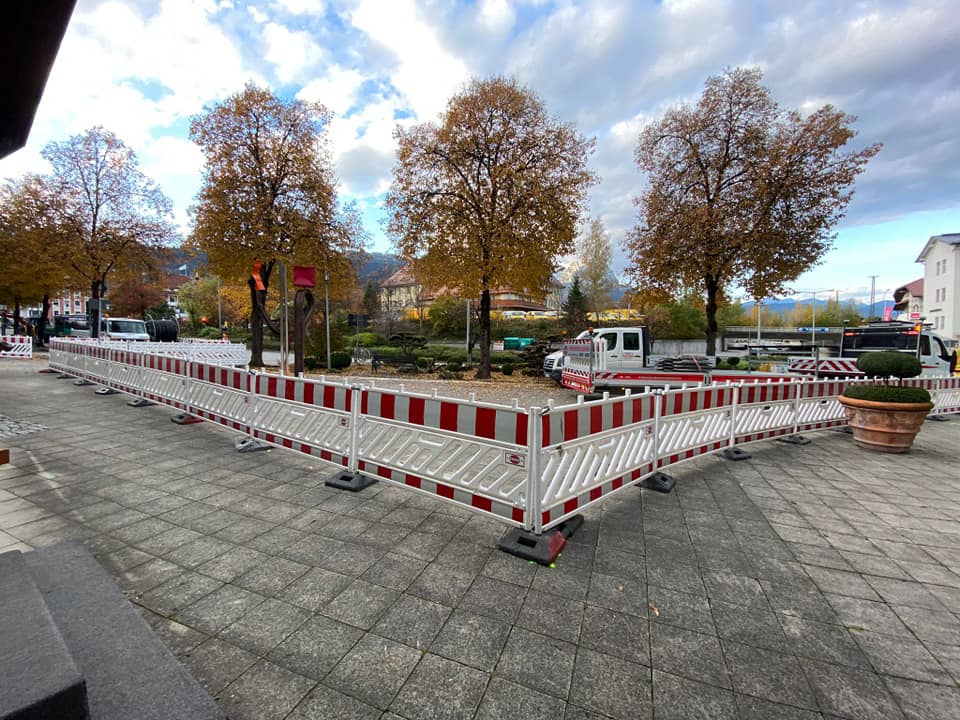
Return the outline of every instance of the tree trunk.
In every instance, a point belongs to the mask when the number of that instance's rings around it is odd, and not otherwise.
[[[21,316],[21,306],[19,298],[15,298],[14,304],[13,325],[13,335],[17,335],[21,334],[22,327]]]
[[[490,343],[491,327],[490,313],[491,301],[489,290],[485,288],[482,292],[480,304],[480,335],[479,339],[480,349],[480,360],[476,375],[476,379],[489,379],[491,375]]]
[[[717,299],[719,288],[718,281],[709,275],[706,279],[706,351],[708,356],[712,357],[716,357],[716,340],[718,332],[717,315]]]
[[[251,343],[251,352],[250,367],[263,367],[263,328],[262,305],[258,297],[258,291],[254,280],[251,278],[247,281],[251,294],[251,313],[250,317],[251,333],[250,339]]]
[[[37,344],[41,346],[45,345],[46,330],[48,323],[48,317],[50,309],[50,297],[49,293],[45,293],[42,298],[41,311],[41,315],[38,321],[37,334]]]

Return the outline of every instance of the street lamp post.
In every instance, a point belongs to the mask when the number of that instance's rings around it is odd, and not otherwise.
[[[328,373],[331,369],[331,351],[329,307],[329,283],[330,277],[329,272],[325,269],[324,274],[325,326],[326,346],[326,366]]]

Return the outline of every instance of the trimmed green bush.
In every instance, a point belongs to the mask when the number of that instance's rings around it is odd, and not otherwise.
[[[507,363],[501,366],[501,371],[503,375],[508,376],[512,375],[514,371],[514,365]]]
[[[738,367],[740,363],[740,358],[736,356],[731,356],[726,359],[727,364],[729,368],[734,369]]]
[[[350,353],[339,351],[330,353],[332,369],[344,369],[350,366],[352,359]]]
[[[843,395],[848,398],[887,403],[923,403],[930,402],[931,397],[928,391],[923,388],[886,385],[852,385],[845,389]]]
[[[460,372],[462,368],[461,362],[454,361],[452,362],[448,362],[445,369],[449,372],[454,373]]]
[[[899,379],[919,376],[922,371],[922,364],[919,358],[915,356],[895,351],[864,352],[857,360],[857,365],[867,376],[872,377],[886,378],[895,377]]]
[[[416,358],[416,364],[419,370],[427,370],[432,364],[434,358],[424,356]]]

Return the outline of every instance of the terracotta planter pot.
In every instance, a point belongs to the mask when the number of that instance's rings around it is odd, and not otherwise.
[[[839,401],[845,410],[854,439],[861,447],[887,453],[903,453],[909,450],[927,415],[933,407],[933,402],[919,403],[891,403],[871,401],[840,396]]]

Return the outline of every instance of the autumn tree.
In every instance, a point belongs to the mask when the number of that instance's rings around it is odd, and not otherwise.
[[[611,304],[613,291],[616,285],[611,271],[612,255],[612,246],[601,219],[594,219],[590,225],[589,229],[582,239],[579,247],[580,273],[584,293],[587,299],[589,308],[594,314],[594,319],[599,322],[601,312]]]
[[[297,100],[285,101],[266,89],[248,83],[242,91],[207,108],[191,121],[190,138],[201,147],[206,163],[194,215],[193,244],[206,255],[213,269],[227,280],[247,279],[251,300],[251,365],[262,366],[263,324],[271,322],[265,306],[273,272],[278,262],[314,266],[330,274],[330,293],[343,296],[355,284],[353,268],[346,253],[361,248],[364,235],[355,209],[338,207],[335,175],[328,145],[329,111],[320,104]],[[262,288],[250,275],[255,262],[259,260]]]
[[[63,235],[52,205],[56,198],[52,197],[43,178],[36,175],[27,175],[15,180],[8,180],[0,189],[0,302],[14,308],[13,315],[15,325],[21,322],[21,309],[26,305],[41,303],[42,308],[37,336],[42,344],[52,294],[70,284],[67,257],[63,249]]]
[[[785,292],[786,284],[820,262],[835,238],[831,232],[852,198],[854,180],[881,147],[875,144],[855,152],[842,149],[856,134],[852,128],[855,118],[826,105],[807,116],[780,108],[762,84],[760,70],[737,68],[708,79],[698,103],[677,107],[643,130],[635,155],[637,165],[647,174],[648,188],[636,201],[641,219],[626,241],[636,283],[669,289],[681,286],[695,288],[705,299],[707,353],[716,354],[717,308],[722,291],[738,284],[754,297],[767,297]]]
[[[427,122],[395,130],[398,148],[392,183],[385,203],[392,213],[388,226],[403,260],[415,262],[434,287],[445,286],[465,298],[479,298],[480,361],[476,377],[490,377],[490,290],[504,285],[534,295],[546,293],[556,257],[573,251],[576,228],[589,188],[596,178],[585,165],[595,143],[580,136],[573,126],[548,117],[541,99],[512,79],[494,78],[474,81],[450,100],[438,123]]]
[[[92,299],[104,298],[108,275],[122,265],[151,262],[151,250],[172,238],[171,203],[155,183],[140,171],[136,154],[113,133],[101,127],[95,127],[66,141],[49,143],[41,153],[52,167],[52,173],[46,181],[52,199],[49,206],[62,233],[62,250],[75,277],[89,285]],[[98,331],[98,322],[92,327]]]

